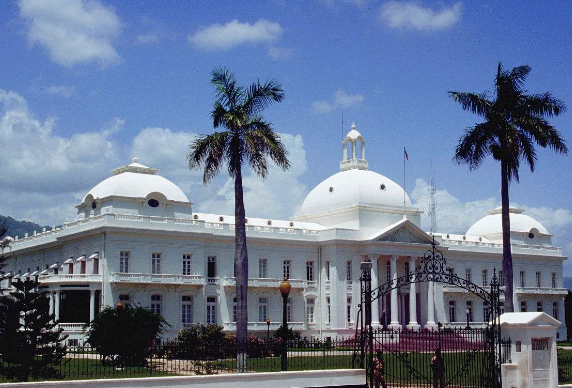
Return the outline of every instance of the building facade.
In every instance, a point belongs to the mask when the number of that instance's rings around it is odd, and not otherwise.
[[[113,175],[95,186],[77,206],[78,219],[36,234],[6,240],[0,258],[3,273],[0,285],[6,290],[16,278],[37,277],[50,300],[51,308],[72,340],[83,338],[82,327],[104,306],[114,306],[118,301],[146,307],[162,315],[171,326],[164,337],[173,338],[179,329],[196,322],[221,324],[227,331],[235,331],[236,305],[234,269],[234,215],[193,213],[191,203],[179,187],[135,159],[133,163],[112,171]],[[372,261],[372,282],[375,287],[413,270],[433,241],[433,236],[419,228],[421,211],[413,206],[404,189],[388,178],[369,170],[365,154],[365,140],[353,127],[344,140],[340,171],[319,184],[308,194],[299,213],[290,220],[247,218],[247,233],[249,253],[249,293],[248,302],[249,332],[262,335],[281,326],[282,300],[278,288],[284,277],[293,284],[286,310],[290,326],[307,336],[326,337],[346,336],[355,333],[357,308],[360,298],[360,262]],[[517,209],[511,209],[511,234],[514,265],[515,307],[516,311],[543,311],[559,320],[564,321],[563,255],[560,248],[553,246],[549,232],[538,222]],[[465,326],[467,316],[475,326],[487,320],[488,306],[475,296],[456,286],[421,283],[403,287],[379,299],[373,306],[374,323],[395,329],[432,327],[439,322],[446,326]],[[465,235],[435,233],[435,242],[446,258],[451,271],[487,289],[494,270],[502,267],[502,235],[500,209],[494,209],[471,227]],[[560,338],[566,338],[566,328],[563,323],[558,332]]]

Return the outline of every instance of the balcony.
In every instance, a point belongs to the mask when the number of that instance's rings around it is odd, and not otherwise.
[[[85,323],[59,323],[59,327],[63,329],[65,333],[66,332],[83,332],[83,329],[85,325]]]
[[[39,279],[40,283],[45,284],[62,284],[77,283],[102,283],[102,274],[58,274],[56,275],[52,274],[48,275],[40,276]]]
[[[568,291],[567,289],[563,288],[536,287],[515,287],[516,294],[529,295],[557,295],[566,296]]]
[[[248,331],[262,331],[266,332],[268,330],[268,326],[266,322],[248,322]],[[307,324],[303,322],[288,322],[288,328],[297,331],[301,331],[306,330]],[[236,331],[236,322],[224,322],[225,330]],[[270,331],[273,332],[277,330],[282,324],[282,322],[271,322],[270,327]]]
[[[250,278],[248,281],[248,286],[258,288],[267,288],[278,289],[280,284],[284,279],[268,278]],[[316,283],[314,282],[308,282],[303,280],[297,279],[288,279],[293,289],[304,289],[309,287],[308,283]],[[224,287],[236,287],[236,279],[233,277],[227,277],[224,281]]]
[[[128,283],[151,284],[178,284],[202,286],[205,284],[203,276],[199,275],[189,275],[167,274],[130,273],[112,273],[111,276],[110,282],[117,283]]]

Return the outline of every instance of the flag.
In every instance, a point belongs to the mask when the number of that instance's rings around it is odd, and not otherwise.
[[[405,160],[409,161],[407,160],[409,160],[407,151],[406,150],[404,146],[404,156]]]

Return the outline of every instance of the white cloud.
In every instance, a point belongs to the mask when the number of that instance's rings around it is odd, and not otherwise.
[[[312,103],[312,108],[315,113],[321,114],[325,114],[330,112],[336,108],[348,108],[358,106],[362,104],[364,100],[364,96],[360,94],[349,94],[345,92],[341,89],[338,89],[333,96],[332,102],[321,100],[316,101]]]
[[[28,22],[28,39],[31,45],[39,45],[47,49],[53,62],[69,67],[79,64],[87,64],[95,61],[104,66],[115,63],[120,62],[121,58],[112,44],[113,40],[118,36],[121,30],[121,23],[120,19],[112,8],[102,5],[99,0],[20,0],[20,16]]]
[[[388,1],[383,4],[379,11],[378,19],[390,28],[401,28],[421,31],[424,30],[443,30],[451,27],[459,21],[462,15],[462,3],[458,2],[449,7],[443,7],[437,11],[427,7],[423,7],[420,2],[412,1]]]
[[[158,35],[154,33],[148,33],[150,34],[145,34],[137,35],[136,38],[137,43],[142,44],[150,44],[157,43],[161,40],[160,39]]]
[[[0,163],[2,170],[0,177],[0,196],[3,200],[0,204],[0,214],[50,223],[61,222],[62,217],[74,214],[73,207],[77,198],[97,182],[106,177],[110,169],[118,164],[118,156],[116,144],[109,138],[123,125],[122,120],[116,119],[104,128],[91,132],[79,133],[69,137],[61,137],[53,132],[57,121],[53,118],[47,118],[43,122],[35,118],[28,108],[25,99],[15,92],[8,92],[0,89]],[[57,219],[51,218],[60,211]]]
[[[33,91],[40,94],[44,94],[48,95],[59,96],[67,98],[71,97],[75,90],[75,86],[53,85],[52,86],[40,88],[35,88],[37,87],[32,88]]]
[[[258,20],[254,25],[247,22],[242,23],[235,19],[223,25],[217,24],[202,28],[194,34],[188,35],[188,41],[199,48],[211,51],[227,50],[240,45],[265,43],[270,44],[277,42],[281,37],[283,30],[280,24],[263,19]]]
[[[277,60],[291,59],[293,52],[293,50],[289,48],[279,47],[278,47],[271,45],[268,50],[268,53],[271,58],[272,59],[276,61]]]

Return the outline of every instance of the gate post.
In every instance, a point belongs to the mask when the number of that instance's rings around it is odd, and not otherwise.
[[[364,312],[365,329],[362,335],[367,335],[368,351],[368,358],[366,366],[366,374],[368,375],[370,387],[373,388],[373,339],[372,316],[372,301],[371,278],[371,273],[372,263],[369,261],[365,261],[361,263],[360,268],[362,271],[362,298],[364,302]],[[365,345],[365,341],[362,340],[362,355],[365,355],[365,349],[363,349]]]

